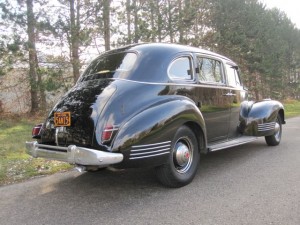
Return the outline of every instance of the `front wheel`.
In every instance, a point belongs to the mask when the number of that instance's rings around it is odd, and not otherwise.
[[[275,124],[275,132],[274,134],[269,136],[265,136],[265,138],[267,145],[271,146],[275,146],[279,145],[280,141],[281,141],[282,131],[282,120],[279,114],[278,113],[277,118]]]
[[[193,179],[197,171],[198,166],[200,158],[198,147],[198,143],[194,133],[190,128],[186,126],[181,126],[177,131],[172,142],[172,149],[167,164],[160,166],[156,168],[156,173],[158,178],[161,183],[169,187],[181,187],[186,185],[190,183]]]

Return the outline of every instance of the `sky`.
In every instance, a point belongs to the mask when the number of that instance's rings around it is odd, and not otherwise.
[[[266,4],[267,8],[271,8],[276,7],[285,12],[287,15],[296,26],[299,30],[300,28],[300,1],[298,0],[259,0],[263,3]]]

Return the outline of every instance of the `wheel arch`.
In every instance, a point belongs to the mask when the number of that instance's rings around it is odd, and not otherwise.
[[[275,122],[278,114],[280,116],[282,124],[285,124],[285,120],[284,109],[283,105],[279,102],[274,100],[270,100],[268,99],[262,101],[256,102],[252,104],[248,114],[246,118],[245,119],[246,122],[245,129],[243,129],[243,133],[247,135],[254,136],[267,136],[271,135],[275,132],[274,127]]]
[[[184,124],[184,125],[188,127],[194,132],[197,139],[199,152],[205,154],[207,153],[207,144],[205,136],[205,132],[204,134],[202,127],[200,125],[193,121],[189,121]]]
[[[283,124],[285,124],[285,114],[283,109],[281,109],[278,111],[278,115],[280,115],[282,123]]]
[[[179,128],[184,125],[188,126],[193,132],[197,138],[199,145],[198,149],[202,152],[206,145],[205,138],[205,124],[204,119],[201,113],[194,103],[189,98],[176,98],[166,102],[166,101],[160,104],[156,104],[133,117],[121,126],[112,143],[111,151],[116,152],[121,152],[124,156],[123,167],[150,166],[163,165],[167,159],[167,153],[161,156],[157,156],[154,161],[154,157],[142,158],[133,160],[132,154],[142,154],[142,152],[137,152],[137,148],[142,148],[142,146],[159,146],[164,144],[162,143],[170,143]]]

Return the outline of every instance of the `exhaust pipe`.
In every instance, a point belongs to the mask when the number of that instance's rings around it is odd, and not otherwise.
[[[85,166],[76,166],[75,168],[78,172],[82,173],[86,171],[87,170]]]

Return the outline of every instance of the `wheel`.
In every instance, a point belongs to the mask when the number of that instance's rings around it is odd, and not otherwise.
[[[265,136],[265,138],[267,145],[271,146],[275,146],[279,145],[280,141],[281,141],[282,131],[282,121],[280,115],[277,115],[277,117],[275,125],[275,132],[274,134],[269,136]]]
[[[198,166],[200,158],[200,154],[198,148],[198,143],[194,133],[191,129],[186,126],[181,126],[177,131],[172,142],[172,149],[167,164],[157,167],[156,170],[157,177],[161,183],[169,187],[181,187],[186,185],[190,183],[193,179],[197,171]]]

